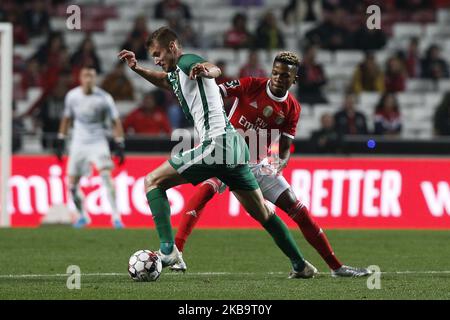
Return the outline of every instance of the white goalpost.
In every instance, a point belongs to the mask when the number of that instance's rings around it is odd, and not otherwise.
[[[11,143],[12,137],[12,122],[13,72],[12,66],[13,62],[13,27],[11,23],[0,23],[0,106],[1,110],[0,115],[1,119],[0,130],[0,199],[1,203],[0,212],[0,227],[10,227],[10,217],[8,211],[8,198],[9,187],[8,183],[11,172],[11,153],[12,147]]]

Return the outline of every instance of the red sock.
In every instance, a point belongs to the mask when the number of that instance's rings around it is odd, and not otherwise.
[[[190,198],[186,205],[186,208],[181,221],[175,237],[175,243],[179,251],[183,251],[185,243],[187,240],[199,218],[207,202],[213,198],[218,189],[220,182],[216,183],[213,179],[210,179],[203,183],[202,183],[192,198]]]
[[[314,221],[309,213],[308,209],[299,201],[288,211],[289,216],[296,222],[299,227],[305,238],[317,251],[332,270],[339,269],[343,264],[337,259],[325,234],[315,221]]]

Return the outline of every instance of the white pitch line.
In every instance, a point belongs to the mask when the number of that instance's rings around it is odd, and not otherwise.
[[[287,274],[287,272],[269,272],[265,273],[245,272],[196,272],[192,273],[188,272],[182,275],[185,276],[209,276],[232,275],[280,275]],[[4,275],[0,274],[0,279],[11,279],[26,278],[67,277],[72,274],[14,274]],[[382,274],[396,274],[400,275],[405,274],[450,274],[450,270],[443,270],[441,271],[397,271],[379,272]],[[95,276],[127,276],[127,273],[82,273],[81,276],[86,276],[90,277]],[[172,272],[165,272],[164,276],[178,275],[180,273]],[[319,272],[320,275],[329,275],[329,272]]]

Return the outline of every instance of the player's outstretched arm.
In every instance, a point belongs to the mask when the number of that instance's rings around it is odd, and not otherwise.
[[[190,79],[193,80],[197,78],[198,77],[203,77],[211,79],[219,77],[221,75],[221,71],[220,68],[213,64],[209,62],[202,62],[204,63],[199,63],[193,66],[190,73]]]
[[[291,145],[293,140],[285,135],[281,135],[279,145],[279,162],[277,168],[277,174],[280,174],[283,169],[287,166],[290,156],[290,151]]]
[[[129,67],[138,74],[145,79],[156,86],[162,88],[169,90],[172,89],[167,79],[167,73],[162,71],[157,71],[149,69],[144,68],[138,65],[134,52],[126,50],[122,50],[118,55],[118,58],[123,61],[126,61]]]

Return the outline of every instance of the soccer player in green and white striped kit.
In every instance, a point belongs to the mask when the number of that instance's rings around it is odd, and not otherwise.
[[[194,148],[173,156],[145,177],[145,191],[153,216],[160,242],[159,254],[165,267],[178,263],[182,258],[175,245],[170,218],[170,209],[166,190],[181,184],[190,183],[195,185],[211,177],[216,177],[228,185],[230,189],[250,215],[259,222],[272,237],[277,245],[290,260],[292,265],[289,278],[312,278],[318,270],[304,258],[284,223],[266,205],[257,182],[248,165],[249,155],[248,148],[242,136],[237,133],[226,117],[221,96],[214,79],[222,74],[218,67],[193,54],[184,54],[177,36],[173,31],[166,27],[162,27],[151,34],[146,44],[155,64],[160,66],[164,71],[151,70],[139,66],[133,52],[126,50],[121,51],[117,57],[126,62],[131,69],[156,86],[174,91],[186,116],[193,124],[200,138],[200,144]]]

